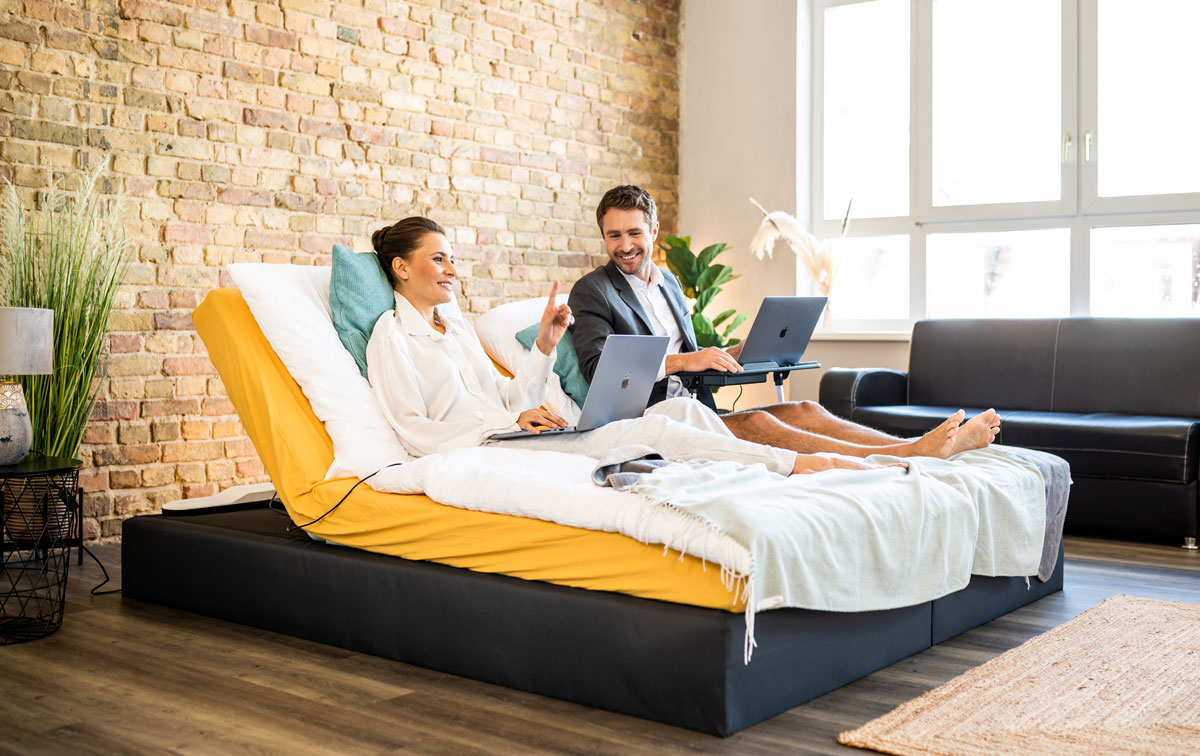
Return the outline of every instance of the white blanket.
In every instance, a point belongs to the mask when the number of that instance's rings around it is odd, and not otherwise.
[[[767,472],[761,465],[745,466],[733,462],[674,464],[647,476],[635,495],[593,485],[589,476],[596,461],[586,456],[498,447],[475,447],[427,456],[380,472],[367,483],[378,491],[402,493],[423,492],[440,503],[462,508],[531,517],[577,527],[617,532],[719,564],[731,588],[731,605],[747,590],[747,659],[753,644],[753,613],[774,606],[849,612],[887,609],[925,602],[965,587],[972,574],[1030,575],[1037,572],[1044,529],[1044,491],[1040,474],[1030,465],[993,450],[958,455],[955,462],[911,458],[908,473],[896,468],[867,472],[837,470],[786,478]],[[720,508],[732,514],[723,519],[711,514]]]
[[[1031,575],[1038,572],[1046,508],[1041,474],[1030,464],[999,451],[987,450],[959,455],[954,462],[924,458],[910,459],[908,472],[892,467],[869,472],[839,470],[782,479],[760,467],[727,462],[679,463],[643,476],[633,488],[660,512],[675,512],[731,538],[750,552],[751,570],[745,577],[748,594],[745,657],[748,662],[753,648],[753,610],[781,606],[834,611],[864,611],[895,608],[929,601],[966,586],[971,574]]]

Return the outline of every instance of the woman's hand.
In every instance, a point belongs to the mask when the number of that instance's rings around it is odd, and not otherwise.
[[[549,357],[566,331],[574,321],[569,305],[556,306],[556,298],[559,286],[557,279],[552,285],[547,304],[542,315],[536,345],[541,352]]]
[[[552,412],[540,408],[536,408],[520,413],[517,422],[519,427],[523,430],[530,430],[536,434],[545,428],[551,428],[566,427],[567,423],[564,419]]]

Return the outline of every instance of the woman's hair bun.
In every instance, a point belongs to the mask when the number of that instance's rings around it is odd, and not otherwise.
[[[386,226],[373,232],[371,240],[374,250],[378,253],[382,252],[382,249],[387,231],[390,230],[391,226]]]

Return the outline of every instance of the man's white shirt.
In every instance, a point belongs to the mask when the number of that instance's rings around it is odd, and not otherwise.
[[[679,354],[682,350],[683,339],[681,331],[666,298],[663,276],[657,265],[649,264],[650,278],[648,283],[635,276],[621,272],[631,287],[650,321],[650,325],[654,335],[668,336],[670,340],[666,354],[670,355]],[[671,398],[691,395],[683,387],[680,379],[673,375],[668,377],[666,398]],[[657,374],[656,381],[666,377],[666,363],[665,356]]]

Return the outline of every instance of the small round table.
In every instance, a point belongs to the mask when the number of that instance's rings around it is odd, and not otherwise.
[[[62,622],[71,546],[81,545],[81,503],[78,490],[78,471],[82,464],[78,459],[47,457],[35,453],[27,455],[18,465],[0,466],[0,645],[22,642],[46,636],[56,631]]]

